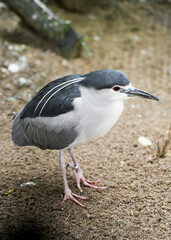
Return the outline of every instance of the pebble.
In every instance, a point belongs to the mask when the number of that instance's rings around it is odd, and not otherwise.
[[[37,184],[33,182],[27,182],[25,183],[24,183],[20,185],[21,187],[30,186],[35,186]]]
[[[28,79],[21,77],[18,79],[18,85],[22,87],[25,86],[30,86],[32,84],[32,80],[30,79]]]

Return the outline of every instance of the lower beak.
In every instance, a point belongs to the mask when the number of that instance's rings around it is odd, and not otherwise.
[[[129,97],[133,97],[136,96],[140,97],[154,100],[159,101],[159,98],[149,93],[133,87],[128,88],[130,89],[125,89],[125,93],[127,93]]]

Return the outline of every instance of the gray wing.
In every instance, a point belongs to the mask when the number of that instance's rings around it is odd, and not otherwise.
[[[15,144],[22,146],[34,145],[42,149],[63,149],[69,146],[77,137],[76,126],[78,125],[79,119],[76,119],[75,114],[74,116],[74,111],[69,111],[71,112],[55,117],[48,117],[26,118],[22,118],[22,119],[18,116],[15,117],[12,130],[12,138]]]
[[[13,121],[12,132],[12,139],[14,143],[20,146],[34,145],[43,149],[61,149],[65,148],[75,140],[77,136],[76,127],[78,123],[78,119],[74,115],[74,107],[73,100],[80,97],[80,91],[77,83],[83,79],[80,75],[71,75],[56,80],[51,82],[41,89],[31,101],[25,105],[23,109],[17,114]]]

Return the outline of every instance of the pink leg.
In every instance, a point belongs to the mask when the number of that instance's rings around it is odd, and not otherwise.
[[[74,172],[76,179],[77,186],[81,193],[82,193],[83,190],[82,189],[80,185],[80,181],[82,181],[85,186],[88,187],[96,189],[106,189],[106,187],[101,187],[93,185],[94,184],[100,182],[98,181],[91,181],[84,178],[86,177],[84,177],[77,161],[74,154],[72,149],[68,149],[68,151],[71,157],[74,164],[74,166],[70,164],[68,165],[71,166],[74,170]]]
[[[66,200],[69,199],[73,201],[77,204],[82,207],[86,207],[82,204],[77,200],[75,199],[77,198],[85,200],[88,198],[81,196],[80,196],[76,194],[72,193],[72,192],[69,187],[67,181],[66,174],[65,161],[63,153],[63,151],[61,151],[60,154],[59,159],[62,172],[63,179],[64,183],[64,193],[65,193],[63,201],[61,203],[62,206]]]

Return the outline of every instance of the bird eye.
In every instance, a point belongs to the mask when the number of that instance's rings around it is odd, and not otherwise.
[[[119,91],[120,89],[120,87],[118,86],[114,86],[113,89],[115,91]]]

